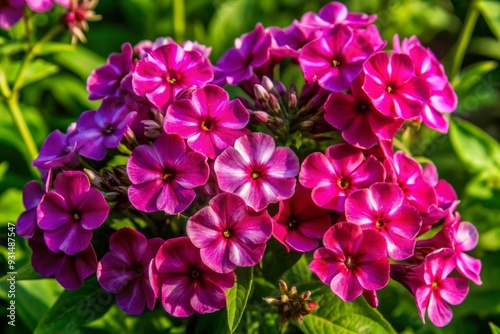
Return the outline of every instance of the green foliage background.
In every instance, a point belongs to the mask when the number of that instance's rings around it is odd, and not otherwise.
[[[381,0],[369,1],[354,0],[345,2],[350,11],[379,14],[377,24],[384,39],[390,41],[396,32],[401,38],[415,35],[441,59],[459,97],[459,106],[453,117],[449,137],[428,130],[405,139],[405,143],[422,162],[433,160],[441,176],[453,185],[462,201],[458,209],[464,221],[473,221],[480,233],[479,245],[471,254],[483,260],[482,287],[471,284],[470,293],[464,303],[454,308],[454,319],[450,325],[441,329],[420,320],[412,297],[404,288],[392,283],[379,293],[380,311],[396,332],[413,333],[476,333],[490,331],[489,322],[500,324],[500,129],[500,71],[497,66],[500,59],[500,5],[497,1],[423,0]],[[26,72],[20,107],[39,148],[50,131],[57,129],[63,130],[85,110],[96,108],[98,104],[87,100],[85,81],[91,70],[104,63],[110,52],[119,52],[122,43],[172,36],[179,42],[190,39],[212,47],[213,63],[243,33],[251,30],[257,22],[284,27],[307,11],[317,11],[328,1],[310,0],[163,0],[102,0],[95,11],[103,16],[103,21],[90,23],[88,43],[74,48],[69,45],[69,36],[64,37],[65,44],[48,43]],[[74,320],[66,332],[111,333],[140,333],[225,332],[228,316],[232,327],[238,333],[278,333],[279,319],[271,308],[262,303],[261,296],[277,295],[276,277],[255,276],[254,281],[241,282],[232,299],[236,304],[248,298],[247,309],[238,325],[238,314],[224,314],[225,310],[212,315],[195,317],[189,321],[168,317],[160,307],[139,317],[127,316],[111,303],[112,295],[96,292],[96,280],[90,280],[83,290],[87,294],[66,292],[53,280],[40,278],[29,269],[30,252],[25,241],[18,237],[16,247],[16,267],[20,268],[16,288],[16,328],[2,324],[2,333],[61,332],[50,326],[58,321]],[[361,300],[346,306],[324,288],[318,288],[307,269],[307,259],[298,257],[282,262],[282,266],[296,264],[283,275],[302,289],[313,289],[312,299],[320,300],[320,310],[313,316],[307,317],[303,326],[290,325],[284,329],[290,332],[344,332],[351,331],[391,332],[379,314],[373,313]],[[4,102],[0,97],[0,273],[7,272],[6,230],[8,222],[14,222],[23,210],[21,194],[24,183],[39,176],[28,165],[29,156]],[[26,43],[24,26],[20,24],[8,32],[0,31],[0,64],[11,83],[18,70]],[[32,33],[39,37],[53,25],[61,11],[33,15]],[[8,286],[4,278],[0,284],[0,323],[7,318]],[[82,299],[86,303],[79,312],[65,312]],[[461,48],[466,51],[463,62],[453,63]],[[472,22],[470,39],[464,32],[464,22]],[[473,12],[472,7],[478,21],[465,20]],[[56,312],[48,310],[54,305]]]

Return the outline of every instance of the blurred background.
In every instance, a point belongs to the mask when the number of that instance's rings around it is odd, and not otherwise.
[[[454,307],[454,319],[450,325],[441,329],[429,323],[423,324],[418,316],[413,297],[401,286],[393,284],[379,293],[380,311],[399,333],[480,333],[489,331],[488,322],[500,324],[500,169],[492,160],[492,155],[500,151],[500,70],[497,66],[500,59],[500,4],[496,1],[473,1],[480,9],[476,20],[470,19],[470,1],[430,0],[353,0],[343,1],[351,12],[374,13],[378,15],[377,25],[383,38],[391,44],[393,35],[398,33],[401,38],[416,35],[424,45],[430,47],[444,65],[459,98],[459,106],[451,118],[466,120],[449,136],[427,131],[412,142],[412,153],[422,159],[429,158],[436,164],[440,176],[452,184],[462,202],[458,209],[464,221],[470,221],[478,228],[480,235],[479,244],[471,255],[483,260],[482,287],[471,284],[469,296],[460,306]],[[39,58],[30,69],[30,77],[22,91],[21,101],[23,113],[39,148],[48,133],[56,129],[65,130],[83,111],[96,108],[99,103],[87,101],[86,79],[91,70],[103,64],[110,52],[120,52],[121,44],[127,42],[134,44],[145,39],[153,40],[158,37],[171,36],[178,42],[192,40],[212,47],[211,59],[213,63],[233,44],[236,37],[253,29],[258,21],[267,26],[285,27],[308,11],[317,11],[329,1],[314,0],[191,0],[187,1],[171,0],[101,0],[95,11],[104,18],[97,22],[91,22],[86,44],[79,44],[75,50],[69,46],[69,34],[63,38],[68,44]],[[7,273],[6,229],[8,222],[14,222],[24,209],[21,196],[24,183],[37,177],[26,163],[27,153],[11,117],[4,104],[0,102],[0,228],[0,273]],[[43,314],[55,301],[62,290],[52,279],[17,281],[17,318],[15,330],[5,325],[2,333],[28,333],[33,331]],[[24,43],[24,25],[18,24],[13,30],[0,32],[0,64],[10,73],[16,73],[18,67],[16,43]],[[33,32],[39,37],[51,27],[62,12],[57,10],[33,15]],[[18,238],[16,246],[16,268],[29,262],[30,252],[24,239]],[[6,317],[8,297],[3,283],[0,287],[0,324]],[[458,71],[452,69],[455,56],[461,42],[467,51]],[[97,322],[93,332],[117,332],[113,324]],[[125,323],[137,321],[115,310],[114,317]],[[467,20],[472,37],[468,42],[462,33]],[[168,321],[156,318],[152,312],[147,318],[152,322]],[[7,64],[6,58],[15,59]]]

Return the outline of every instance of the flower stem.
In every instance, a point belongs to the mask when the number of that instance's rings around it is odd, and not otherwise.
[[[478,18],[479,16],[479,10],[477,5],[478,1],[476,0],[472,0],[469,7],[463,26],[459,36],[458,43],[456,49],[455,55],[453,59],[450,78],[451,78],[452,82],[457,78],[458,74],[463,62],[463,60]]]
[[[184,0],[174,0],[173,5],[173,18],[174,24],[173,26],[176,40],[180,43],[184,38],[186,25],[185,22],[185,7]]]

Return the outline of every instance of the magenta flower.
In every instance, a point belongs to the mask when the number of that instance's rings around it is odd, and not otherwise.
[[[361,88],[364,79],[364,75],[362,72],[352,83],[350,87],[350,94],[338,92],[334,92],[330,94],[324,106],[325,110],[325,120],[334,127],[342,131],[342,136],[347,143],[361,148],[368,149],[376,145],[380,139],[387,140],[392,140],[403,123],[403,119],[386,116],[377,111],[373,105],[370,99]]]
[[[256,212],[250,211],[242,198],[230,193],[223,193],[210,200],[209,205],[199,210],[196,214],[189,218],[186,228],[187,234],[194,245],[199,248],[202,261],[210,268],[219,273],[228,273],[234,270],[237,266],[244,267],[252,266],[260,262],[264,254],[267,240],[272,236],[272,220],[266,210]]]
[[[38,207],[37,212],[38,226],[44,230],[44,235],[45,241],[49,249],[53,252],[62,251],[69,255],[73,255],[86,249],[90,244],[92,237],[92,231],[102,225],[107,217],[110,209],[103,196],[96,188],[90,188],[90,183],[87,177],[83,172],[77,171],[67,171],[62,173],[57,176],[54,182],[54,191],[48,192],[44,195]]]
[[[142,59],[137,62],[133,75],[133,88],[136,94],[140,96],[145,96],[157,107],[163,110],[173,101],[177,93],[184,89],[192,86],[201,87],[213,79],[213,72],[207,60],[197,51],[186,51],[180,46],[176,44],[167,44],[156,49],[149,53]]]
[[[193,245],[188,237],[179,237],[165,241],[158,251],[150,266],[150,280],[156,297],[160,299],[165,310],[170,314],[177,317],[188,317],[196,313],[211,313],[221,309],[226,305],[226,296],[225,291],[234,285],[235,277],[232,272],[223,274],[217,273],[204,264],[200,256],[200,250]]]
[[[69,138],[71,144],[76,144],[80,155],[96,161],[103,160],[106,156],[106,148],[116,148],[134,119],[137,113],[135,112],[136,106],[135,102],[131,101],[125,101],[121,98],[115,97],[108,97],[102,103],[97,111],[91,110],[85,112],[81,114],[77,122],[77,132]]]
[[[149,266],[163,242],[161,238],[146,239],[144,235],[137,231],[130,228],[122,228],[114,233],[110,238],[109,245],[110,251],[103,256],[98,265],[97,270],[97,278],[103,289],[116,295],[116,300],[119,307],[127,313],[135,315],[142,314],[146,305],[151,311],[155,303],[155,295],[150,283],[149,274]]]
[[[341,91],[348,88],[361,71],[365,60],[373,53],[373,47],[368,39],[363,36],[353,34],[352,29],[344,25],[336,25],[328,34],[305,45],[299,57],[299,62],[306,80],[310,82],[316,77],[320,86],[325,89],[331,91]]]
[[[244,199],[247,205],[258,211],[266,208],[268,204],[289,198],[293,195],[296,179],[299,169],[299,161],[294,152],[289,147],[275,147],[275,143],[272,137],[263,133],[252,133],[237,139],[233,147],[229,147],[216,158],[214,167],[220,189],[224,191],[236,194]]]
[[[319,245],[318,239],[322,239],[325,233],[331,225],[331,220],[327,210],[316,205],[313,201],[311,195],[311,190],[306,188],[299,184],[297,184],[294,195],[289,199],[279,202],[279,211],[273,218],[273,236],[285,246],[289,252],[290,248],[300,252],[307,252],[316,249]]]
[[[90,93],[89,100],[96,100],[101,99],[107,96],[119,96],[120,92],[120,85],[123,79],[132,69],[133,65],[132,61],[133,55],[133,51],[132,47],[128,42],[121,45],[122,53],[112,53],[108,58],[106,64],[92,71],[87,80],[87,91]]]
[[[330,286],[333,292],[346,302],[354,300],[366,290],[378,290],[386,286],[389,281],[390,262],[387,257],[386,244],[382,235],[376,231],[370,230],[363,230],[357,225],[346,222],[334,224],[326,233],[323,239],[324,247],[315,251],[314,258],[308,268],[319,277],[322,282]]]
[[[365,26],[372,23],[377,19],[377,15],[368,15],[364,13],[350,13],[345,5],[339,2],[330,2],[320,9],[318,13],[309,12],[303,15],[301,22],[316,26],[327,28],[333,27],[334,25],[343,24],[358,28]]]
[[[97,260],[96,253],[90,243],[83,251],[70,255],[61,251],[55,252],[51,251],[47,246],[45,242],[42,230],[36,229],[34,236],[27,241],[32,251],[31,264],[36,272],[45,277],[54,277],[59,284],[66,289],[70,290],[74,290],[78,289],[82,286],[85,279],[95,273],[97,268]]]
[[[383,182],[379,182],[372,185],[368,188],[359,190],[351,194],[347,199],[345,204],[347,221],[353,223],[357,224],[363,229],[373,229],[379,231],[385,238],[387,242],[388,253],[394,260],[402,260],[410,257],[414,254],[415,239],[421,227],[421,218],[417,210],[413,207],[406,203],[403,192],[397,185]]]
[[[270,33],[264,30],[262,24],[258,23],[253,31],[245,34],[235,40],[235,47],[228,50],[218,61],[214,68],[215,74],[214,83],[221,85],[227,84],[236,85],[243,81],[250,79],[256,69],[265,65],[269,60],[269,48],[271,47],[272,37]]]
[[[17,234],[24,238],[30,238],[34,236],[35,230],[37,226],[37,208],[45,192],[44,188],[36,181],[33,180],[25,184],[23,191],[23,203],[26,210],[22,213],[20,215],[17,220],[16,229]]]
[[[54,0],[26,0],[26,3],[31,10],[38,12],[45,12],[49,10],[53,7],[54,3]]]
[[[306,157],[302,165],[299,177],[300,183],[307,188],[313,188],[312,195],[312,199],[318,206],[340,212],[345,212],[344,206],[346,198],[353,192],[359,189],[367,188],[374,183],[385,180],[385,170],[382,164],[377,159],[371,156],[364,160],[362,152],[358,149],[347,144],[338,144],[329,147],[326,151],[326,156],[321,153],[315,152]]]
[[[127,164],[127,172],[132,183],[128,190],[130,202],[136,209],[147,212],[162,210],[169,214],[176,214],[182,212],[191,204],[195,197],[193,188],[201,186],[207,182],[209,175],[209,168],[205,157],[201,154],[196,152],[186,152],[186,147],[183,139],[177,135],[162,134],[155,142],[153,146],[147,145],[141,145],[134,149]]]
[[[425,104],[429,98],[430,94],[428,84],[421,78],[416,76],[413,61],[407,54],[394,53],[389,57],[386,52],[379,52],[374,54],[364,63],[363,67],[365,75],[365,80],[363,85],[363,89],[371,99],[374,106],[383,114],[387,116],[398,117],[405,119],[416,117],[421,115]]]
[[[167,133],[175,133],[186,139],[188,146],[197,152],[201,153],[214,160],[226,147],[233,146],[236,139],[250,132],[244,128],[247,124],[249,120],[249,113],[240,101],[236,99],[230,102],[228,93],[220,87],[213,85],[208,85],[195,91],[191,99],[184,99],[178,100],[171,104],[167,110],[165,118],[164,128]]]
[[[0,28],[6,30],[11,28],[15,24],[23,17],[24,13],[24,8],[25,0],[4,0],[0,2]]]

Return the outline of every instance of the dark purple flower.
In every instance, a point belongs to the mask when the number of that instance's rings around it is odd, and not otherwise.
[[[2,0],[0,3],[0,28],[5,30],[9,29],[23,17],[24,13],[24,8],[25,0]]]
[[[23,203],[26,210],[19,217],[17,221],[16,227],[16,231],[21,237],[26,238],[30,238],[34,236],[35,230],[37,226],[37,208],[45,192],[44,188],[36,181],[33,180],[25,184],[23,191]]]
[[[69,255],[73,255],[86,249],[90,244],[92,237],[92,231],[102,225],[107,217],[110,209],[103,196],[96,188],[90,188],[90,183],[87,177],[83,172],[77,171],[67,171],[58,174],[54,182],[54,191],[48,192],[44,195],[38,207],[37,212],[38,226],[44,230],[44,237],[49,249],[54,252],[62,251]]]
[[[118,306],[127,313],[135,315],[142,314],[146,306],[151,310],[153,309],[155,302],[154,292],[150,284],[149,275],[149,266],[163,242],[161,238],[146,239],[144,235],[137,231],[130,228],[122,228],[114,233],[110,238],[109,245],[110,251],[103,256],[98,265],[97,270],[97,277],[100,284],[105,290],[115,294]]]

